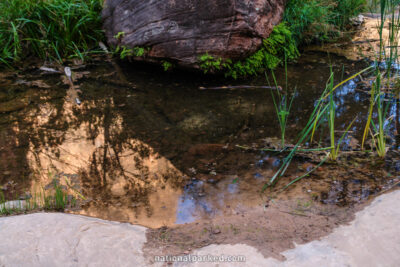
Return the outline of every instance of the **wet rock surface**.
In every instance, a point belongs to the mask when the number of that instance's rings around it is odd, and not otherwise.
[[[106,0],[103,11],[104,27],[109,44],[130,47],[144,47],[149,49],[143,60],[169,60],[182,66],[195,66],[199,61],[199,56],[207,53],[216,57],[236,59],[243,58],[255,51],[261,44],[263,39],[268,37],[274,26],[280,22],[284,9],[284,0],[258,0],[254,1],[236,0],[163,0],[151,1],[131,0],[127,1],[115,0]],[[114,37],[120,33],[119,39]]]

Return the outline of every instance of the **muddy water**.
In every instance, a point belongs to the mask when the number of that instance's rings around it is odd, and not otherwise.
[[[122,82],[111,64],[97,63],[74,71],[76,76],[75,89],[72,93],[60,74],[47,74],[35,69],[23,74],[4,73],[0,77],[0,187],[9,200],[50,188],[55,178],[71,195],[79,199],[80,208],[69,210],[74,213],[155,227],[186,223],[219,215],[230,214],[264,204],[272,198],[306,196],[326,204],[346,205],[364,200],[395,183],[400,169],[395,151],[385,162],[374,161],[365,156],[353,160],[350,153],[341,168],[336,165],[323,166],[310,178],[279,195],[274,190],[261,194],[260,190],[281,164],[282,156],[254,150],[245,150],[235,147],[239,145],[251,147],[278,146],[280,134],[270,91],[263,89],[229,90],[199,90],[199,87],[248,84],[265,85],[265,78],[261,76],[247,81],[232,81],[184,73],[166,73],[141,65],[121,67],[129,82]],[[368,63],[347,61],[342,58],[313,53],[303,55],[297,63],[288,66],[288,88],[296,88],[296,94],[287,130],[288,141],[294,142],[296,135],[305,124],[316,100],[324,89],[329,73],[329,65],[331,61],[339,80],[365,67]],[[343,149],[358,149],[357,143],[364,126],[369,96],[356,78],[336,91],[338,136],[352,119],[358,116]],[[286,179],[300,175],[317,164],[316,159],[297,158]],[[399,145],[396,141],[396,123],[389,127],[391,136],[389,142],[395,150]],[[285,76],[282,69],[275,73],[280,84],[284,86]],[[393,105],[390,111],[398,122],[399,105]],[[320,142],[326,142],[322,132]]]

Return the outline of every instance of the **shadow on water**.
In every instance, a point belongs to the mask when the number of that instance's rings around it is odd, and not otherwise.
[[[45,76],[37,71],[21,76],[11,74],[1,80],[0,106],[21,99],[26,99],[25,104],[0,114],[0,184],[8,199],[18,197],[25,191],[36,192],[56,179],[72,194],[82,191],[81,208],[70,212],[107,219],[136,223],[152,227],[180,224],[227,213],[234,213],[237,208],[250,207],[262,204],[265,199],[259,192],[265,181],[271,177],[281,162],[279,156],[255,151],[246,151],[236,148],[237,144],[253,147],[261,147],[276,140],[280,134],[270,91],[257,89],[251,90],[197,90],[201,86],[218,86],[226,82],[221,79],[189,74],[156,72],[140,65],[123,67],[124,73],[132,84],[128,86],[120,83],[112,65],[103,64],[90,66],[75,73],[84,73],[84,77],[78,81],[80,105],[66,93],[68,86],[64,85],[58,75]],[[298,88],[287,131],[288,139],[292,141],[306,122],[316,100],[324,89],[329,73],[329,59],[323,54],[305,54],[298,63],[289,66],[289,88]],[[348,181],[344,187],[349,188],[348,184],[354,184],[362,189],[352,189],[350,194],[343,193],[343,181],[347,178],[343,169],[335,179],[327,168],[323,187],[320,181],[315,186],[320,201],[331,204],[349,204],[363,200],[389,183],[388,179],[361,178],[361,182]],[[351,130],[355,140],[359,137],[364,126],[369,96],[357,88],[358,80],[354,80],[337,90],[336,97],[339,104],[337,126],[342,129],[358,114],[358,119]],[[366,64],[348,62],[341,58],[331,57],[338,78],[343,73],[354,73]],[[232,84],[265,85],[265,78],[259,77],[249,81],[237,81]],[[289,173],[296,176],[309,167],[302,167],[307,161],[299,160],[298,166],[292,167]],[[290,193],[287,197],[309,192],[304,185]],[[30,81],[39,79],[47,84],[36,89]],[[375,173],[373,177],[391,174],[393,167],[390,163],[385,173]],[[283,70],[277,70],[278,81],[285,81]],[[398,113],[398,107],[394,106],[391,112]],[[352,141],[348,138],[347,143],[350,148]],[[360,168],[366,163],[357,163]]]

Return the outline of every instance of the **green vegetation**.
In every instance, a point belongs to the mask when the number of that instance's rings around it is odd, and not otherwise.
[[[117,46],[114,52],[114,54],[119,55],[119,56],[121,59],[125,59],[127,57],[133,57],[131,56],[139,57],[144,56],[147,51],[147,49],[142,47],[135,47],[131,49],[126,47],[127,46]]]
[[[61,185],[61,179],[54,172],[50,171],[47,175],[53,182],[44,188],[40,187],[35,188],[33,192],[27,193],[21,198],[16,195],[14,197],[14,201],[7,202],[2,190],[0,190],[0,215],[8,215],[18,213],[22,213],[41,210],[56,211],[64,211],[66,208],[77,207],[77,199],[86,200],[86,198],[76,189],[71,185],[71,181],[66,177],[64,177],[65,185]],[[68,189],[70,190],[68,194]]]
[[[400,26],[400,15],[396,12],[400,2],[399,0],[380,0],[379,2],[373,1],[380,13],[380,21],[378,26],[378,30],[380,38],[380,44],[375,61],[375,80],[372,85],[369,110],[366,125],[364,131],[362,142],[362,148],[364,148],[364,143],[369,133],[372,139],[372,143],[380,157],[384,158],[386,154],[386,130],[385,128],[390,120],[387,116],[389,105],[385,99],[387,93],[383,91],[384,83],[386,83],[386,87],[391,87],[392,80],[395,80],[393,87],[399,78],[399,73],[392,69],[394,65],[399,63],[398,45]],[[387,17],[389,17],[388,25],[389,29],[389,37],[387,41],[383,38],[383,33]],[[374,122],[373,117],[373,112],[376,112],[378,118],[378,122]],[[386,70],[382,73],[380,68],[383,62]]]
[[[164,61],[163,60],[162,65],[164,69],[164,71],[166,71],[170,70],[173,66],[174,65],[170,62],[168,61]]]
[[[296,41],[300,44],[304,42],[308,43],[315,41],[326,41],[330,38],[339,36],[341,31],[343,31],[349,23],[350,19],[366,9],[366,0],[343,0],[339,1],[335,0],[308,0],[304,1],[298,0],[288,0],[284,16],[284,20],[290,25],[290,30],[294,33]]]
[[[226,75],[234,78],[255,75],[265,69],[274,69],[285,60],[285,56],[287,60],[293,60],[299,56],[296,43],[293,37],[289,27],[286,23],[281,23],[274,28],[269,38],[265,39],[261,48],[254,54],[243,61],[239,61],[232,64],[228,64],[226,67]]]
[[[285,57],[289,60],[293,60],[299,56],[296,43],[292,37],[292,33],[286,23],[281,23],[274,28],[269,38],[265,39],[261,48],[255,53],[246,59],[242,61],[233,62],[229,59],[224,61],[220,58],[216,58],[208,54],[201,55],[199,58],[201,62],[200,67],[206,73],[210,71],[224,71],[226,76],[235,78],[255,75],[266,69],[274,69],[281,63],[282,63]]]
[[[272,97],[279,124],[281,132],[281,149],[285,149],[285,136],[288,119],[293,101],[295,97],[296,90],[294,90],[293,95],[289,99],[288,84],[287,61],[285,58],[285,91],[281,92],[280,90],[276,90],[276,97],[273,90],[271,90]],[[273,71],[271,71],[274,82],[276,88],[278,88],[278,84]],[[266,74],[266,78],[269,85],[268,77]]]
[[[273,186],[285,173],[297,152],[301,152],[324,151],[328,150],[330,151],[324,159],[311,170],[307,172],[307,173],[296,178],[286,185],[286,188],[296,182],[308,175],[329,159],[336,160],[340,149],[340,145],[344,137],[349,130],[354,120],[349,125],[337,143],[335,141],[334,129],[335,109],[335,104],[333,100],[333,95],[334,91],[345,83],[359,75],[371,69],[372,68],[366,68],[360,72],[341,82],[335,86],[333,86],[333,75],[332,71],[326,87],[321,96],[317,101],[313,111],[312,112],[306,125],[299,135],[299,139],[292,149],[289,151],[287,156],[283,159],[283,163],[275,174],[263,188],[264,191],[268,186]],[[322,147],[307,149],[301,148],[307,146],[306,143],[308,140],[312,140],[317,127],[322,126],[326,121],[330,130],[330,147]],[[286,149],[284,149],[278,152],[286,152]]]
[[[333,37],[339,37],[341,33],[349,23],[350,19],[358,14],[366,8],[366,0],[308,0],[304,1],[296,0],[289,0],[286,6],[283,22],[275,26],[270,36],[264,40],[261,48],[256,52],[244,60],[235,62],[214,57],[208,54],[201,55],[199,58],[201,62],[200,67],[205,73],[210,72],[223,71],[226,76],[235,78],[256,75],[262,71],[275,69],[278,65],[283,63],[285,56],[288,61],[296,59],[299,55],[298,46],[304,43],[316,42],[321,42],[329,40]]]
[[[0,215],[7,215],[32,211],[37,210],[65,211],[63,210],[68,207],[72,207],[76,206],[77,201],[75,197],[69,196],[65,190],[58,183],[54,178],[53,183],[53,188],[47,192],[43,189],[41,189],[37,192],[34,192],[31,197],[24,200],[16,200],[11,204],[5,204],[6,202],[4,195],[0,190]]]
[[[374,65],[359,72],[334,86],[334,75],[332,70],[325,89],[320,98],[317,102],[305,128],[301,131],[298,141],[294,147],[283,160],[283,163],[275,174],[263,188],[263,190],[275,184],[277,180],[283,176],[297,152],[302,151],[321,151],[330,150],[326,157],[321,160],[313,169],[289,182],[285,188],[307,176],[328,160],[336,161],[339,158],[340,146],[345,136],[348,132],[355,120],[351,121],[337,143],[335,140],[335,130],[336,104],[334,100],[334,91],[341,86],[359,75],[372,69],[375,79],[372,85],[370,93],[371,94],[367,120],[363,136],[361,148],[364,149],[364,144],[369,134],[371,135],[372,143],[371,151],[375,151],[378,156],[382,158],[386,156],[387,147],[386,140],[387,135],[386,131],[391,119],[387,117],[390,103],[395,99],[394,94],[389,92],[384,92],[384,83],[388,89],[396,87],[399,77],[399,72],[392,67],[399,64],[398,44],[398,40],[400,28],[400,16],[397,11],[400,1],[396,0],[380,0],[376,9],[381,11],[380,22],[377,28],[380,36],[380,45]],[[312,141],[317,128],[327,122],[328,125],[330,141],[330,147],[320,147],[312,149],[299,149],[306,146],[306,140]],[[389,18],[389,37],[387,41],[383,38],[383,31],[387,18]],[[377,118],[377,123],[373,120]],[[282,150],[278,152],[283,152],[286,150]]]
[[[144,56],[149,49],[148,48],[140,47],[129,48],[125,46],[121,46],[120,44],[122,39],[125,35],[125,32],[119,32],[113,37],[118,41],[118,45],[115,48],[113,52],[113,54],[117,56],[121,59],[125,59],[125,58],[134,56],[136,57],[140,57]]]
[[[222,63],[222,59],[221,58],[217,58],[212,56],[207,53],[205,54],[204,54],[199,57],[200,63],[200,68],[206,73],[210,71],[212,71],[212,72],[221,70],[224,67],[229,65],[227,64],[231,64],[231,62],[229,59],[226,63]]]
[[[353,124],[356,118],[350,123],[336,144],[335,139],[335,128],[336,108],[336,104],[334,100],[334,90],[340,86],[334,87],[334,74],[331,66],[331,74],[327,86],[328,95],[323,98],[329,98],[327,105],[328,105],[327,114],[327,118],[329,130],[330,138],[330,149],[329,158],[333,161],[337,161],[339,153],[341,144],[344,138]],[[359,75],[359,73],[349,78],[352,79]],[[312,133],[312,137],[314,136],[315,126]],[[314,126],[317,124],[315,122]],[[368,69],[363,70],[367,71]]]
[[[90,54],[104,52],[97,48],[99,41],[104,40],[104,35],[101,29],[101,18],[102,0],[5,0],[0,2],[0,62],[4,64],[11,64],[30,56],[38,57],[44,60],[54,60],[61,63],[70,58],[87,59]],[[266,69],[273,69],[282,63],[285,55],[289,61],[300,56],[297,48],[303,41],[318,40],[325,40],[344,28],[351,17],[358,14],[365,6],[365,0],[309,0],[305,1],[289,0],[287,6],[283,22],[275,27],[269,38],[264,40],[261,48],[244,60],[235,62],[219,58],[206,54],[200,56],[200,67],[206,72],[223,71],[227,76],[235,78],[255,75]],[[113,53],[123,59],[130,56],[140,57],[145,55],[147,49],[143,47],[128,48],[118,45]],[[113,37],[119,40],[124,37],[125,32],[120,32]],[[164,69],[168,70],[172,65],[162,62]]]
[[[104,35],[101,29],[101,19],[100,15],[102,7],[102,0],[2,0],[0,3],[0,62],[8,64],[16,62],[26,57],[31,56],[38,57],[44,60],[55,60],[61,62],[69,58],[77,57],[83,60],[90,54],[100,52],[94,49],[98,46],[98,42],[104,39]]]

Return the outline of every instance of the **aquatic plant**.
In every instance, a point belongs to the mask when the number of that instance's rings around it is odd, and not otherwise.
[[[267,188],[274,185],[278,179],[284,175],[291,162],[296,154],[303,143],[309,136],[312,130],[313,130],[315,120],[316,121],[320,121],[325,113],[328,107],[325,104],[325,107],[320,106],[315,109],[314,111],[318,110],[321,112],[313,112],[308,121],[306,126],[303,130],[303,134],[300,137],[298,141],[287,156],[283,159],[283,163],[282,164],[278,170],[269,181],[269,182],[264,185],[263,190],[263,191]],[[323,149],[316,149],[319,150],[325,150]],[[323,108],[321,110],[318,108]]]
[[[396,10],[400,1],[396,0],[379,0],[381,16],[378,29],[380,37],[380,49],[374,66],[367,68],[343,81],[333,87],[334,77],[331,67],[331,74],[326,87],[321,97],[316,103],[315,107],[306,126],[301,132],[299,141],[294,148],[284,160],[280,168],[264,187],[263,190],[275,183],[278,178],[282,177],[302,142],[307,139],[309,134],[312,141],[316,129],[322,122],[322,116],[326,114],[328,123],[330,138],[330,153],[316,166],[305,174],[294,179],[283,188],[285,188],[305,177],[324,163],[327,159],[336,160],[338,156],[341,142],[355,120],[350,123],[337,143],[335,143],[335,105],[333,93],[340,86],[359,75],[375,67],[375,80],[372,84],[370,102],[367,121],[363,136],[362,145],[364,149],[364,143],[368,134],[371,134],[372,140],[377,152],[380,157],[385,157],[386,153],[386,138],[385,127],[388,125],[389,119],[387,115],[389,104],[385,102],[385,92],[383,92],[382,81],[383,76],[380,70],[381,64],[384,60],[386,68],[385,72],[387,84],[389,88],[390,78],[393,72],[391,66],[398,62],[398,34],[400,26],[400,20],[399,15]],[[383,30],[388,10],[390,13],[389,33],[388,46],[383,38]],[[376,107],[378,122],[374,123],[372,116]],[[389,47],[389,52],[386,51],[385,47]]]
[[[262,190],[263,191],[267,188],[274,185],[277,181],[277,180],[283,176],[297,152],[304,151],[323,151],[330,150],[330,152],[312,171],[323,164],[328,159],[336,160],[340,150],[340,145],[355,119],[351,122],[337,143],[335,141],[335,128],[334,124],[335,116],[335,104],[333,100],[333,94],[335,90],[350,80],[351,80],[372,68],[373,67],[368,67],[346,79],[334,86],[334,75],[331,67],[331,73],[326,86],[320,98],[317,100],[313,110],[305,126],[299,135],[298,140],[294,147],[290,151],[288,155],[283,159],[283,163],[278,170],[268,182],[264,186]],[[326,117],[328,118],[328,126],[330,130],[330,147],[320,147],[313,149],[302,149],[305,143],[305,141],[313,139],[317,127],[321,125]],[[286,188],[294,183],[307,176],[310,172],[309,172],[292,180],[285,188]]]
[[[291,97],[289,97],[288,87],[287,62],[285,55],[285,91],[282,93],[280,90],[271,90],[272,97],[279,125],[281,132],[281,149],[285,149],[285,140],[286,128],[288,120],[288,116],[289,116],[293,101],[295,97],[296,89],[294,91]],[[271,72],[275,86],[275,89],[279,87],[277,83],[275,75],[273,69]],[[268,76],[266,74],[266,78],[269,84]],[[276,91],[276,98],[274,92]]]
[[[385,101],[386,94],[383,89],[382,83],[384,79],[387,81],[387,87],[390,87],[390,82],[393,74],[398,75],[398,73],[393,72],[392,66],[399,63],[398,52],[398,41],[400,26],[400,16],[397,9],[400,3],[400,0],[380,0],[374,4],[379,5],[380,17],[378,21],[379,47],[375,61],[375,80],[372,85],[370,93],[371,94],[367,120],[362,139],[362,149],[364,149],[365,142],[368,135],[371,135],[373,145],[376,149],[377,154],[382,158],[385,157],[387,148],[386,145],[386,134],[385,129],[389,123],[389,118],[387,118],[389,105],[391,104]],[[387,41],[383,38],[383,33],[387,17],[389,17],[388,26],[389,24],[389,36]],[[372,117],[375,109],[377,114],[378,120],[377,124],[374,122]],[[383,75],[380,69],[380,68],[384,62],[385,71]]]
[[[367,120],[363,135],[362,144],[362,149],[364,149],[365,140],[369,133],[371,135],[372,141],[376,148],[378,155],[383,158],[386,154],[386,138],[384,130],[384,118],[386,115],[383,111],[383,94],[380,89],[381,87],[381,75],[378,69],[376,76],[376,79],[372,85],[370,101]],[[377,106],[378,118],[378,128],[375,124],[372,119],[373,112],[375,106]],[[373,131],[372,133],[370,126],[373,126]]]
[[[334,89],[337,89],[334,86],[334,74],[331,66],[330,70],[330,74],[331,73],[328,81],[328,85],[327,85],[329,93],[328,98],[329,99],[327,104],[328,106],[327,112],[329,132],[330,136],[330,145],[331,149],[330,150],[329,157],[332,161],[336,161],[338,157],[340,149],[340,146],[344,138],[347,134],[354,122],[356,118],[350,123],[349,124],[336,144],[335,139],[335,128],[336,108],[336,104],[334,100]]]

